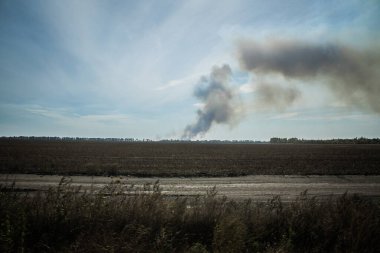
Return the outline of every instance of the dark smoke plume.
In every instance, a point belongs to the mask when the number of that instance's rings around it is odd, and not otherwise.
[[[258,43],[254,41],[246,40],[239,43],[237,49],[237,57],[242,69],[252,73],[257,76],[259,80],[268,75],[279,74],[289,80],[300,80],[303,84],[314,83],[326,85],[336,96],[338,100],[345,102],[349,106],[354,106],[380,113],[380,46],[374,46],[363,49],[349,47],[336,43],[315,44],[310,42],[290,40],[271,40],[264,43]],[[242,117],[243,105],[237,92],[229,83],[232,72],[228,64],[221,67],[214,67],[209,77],[202,77],[200,86],[195,90],[194,94],[205,106],[198,110],[196,123],[186,126],[182,138],[189,139],[206,133],[214,123],[219,123],[233,125]],[[271,82],[259,82],[255,83],[256,107],[271,108],[282,111],[295,102],[302,94],[294,87],[287,87]]]
[[[182,138],[185,139],[190,139],[204,134],[209,130],[213,123],[220,123],[232,125],[237,122],[241,115],[242,111],[241,102],[237,92],[235,90],[230,84],[230,78],[232,74],[231,68],[227,65],[223,65],[222,67],[215,67],[213,68],[209,77],[202,77],[200,84],[195,90],[194,95],[205,105],[197,111],[197,119],[195,123],[187,126],[184,131]]]
[[[341,99],[348,105],[355,106],[365,109],[369,109],[380,114],[380,47],[369,48],[361,50],[344,46],[339,44],[314,44],[300,41],[280,40],[272,40],[262,44],[251,41],[241,41],[238,46],[237,51],[237,56],[241,66],[245,70],[255,73],[257,75],[264,75],[274,73],[282,74],[285,78],[303,80],[305,84],[309,80],[318,80],[326,85]],[[269,89],[268,98],[275,97],[273,89]]]
[[[289,106],[293,104],[300,96],[300,91],[293,87],[288,87],[290,88],[264,83],[260,83],[255,91],[257,95],[257,99],[255,105],[256,107],[271,108],[275,109],[278,111],[283,111]]]

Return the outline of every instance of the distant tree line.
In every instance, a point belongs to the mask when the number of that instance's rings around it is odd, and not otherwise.
[[[1,137],[0,139],[5,140],[21,140],[42,141],[59,141],[80,142],[84,141],[103,142],[125,142],[144,141],[151,141],[147,139],[140,140],[135,138],[97,138],[77,137],[60,137],[52,136],[54,137],[48,136],[14,136],[12,137]]]
[[[224,144],[250,144],[257,143],[255,144],[262,143],[269,143],[266,141],[248,140],[189,140],[171,139],[163,139],[165,140],[160,140],[156,142],[171,143],[202,143],[219,144],[217,143]]]
[[[215,144],[220,143],[228,144],[239,143],[269,143],[265,141],[247,140],[190,140],[174,139],[170,139],[154,140],[145,138],[141,139],[135,138],[99,138],[77,137],[59,137],[53,136],[55,137],[45,136],[18,136],[8,137],[2,136],[4,137],[0,137],[0,140],[19,140],[42,141],[57,141],[80,142],[84,141],[103,142],[149,142],[172,143],[190,143],[188,142],[197,143],[211,143]]]
[[[368,138],[362,137],[358,138],[346,139],[339,139],[341,138],[335,139],[316,140],[308,139],[299,139],[294,137],[292,138],[284,138],[274,137],[270,139],[270,143],[275,143],[275,144],[279,143],[292,144],[380,144],[380,139],[378,138]]]
[[[8,137],[2,136],[0,140],[18,140],[41,141],[54,141],[77,142],[81,142],[85,141],[94,142],[149,142],[172,143],[193,143],[226,144],[263,144],[267,143],[276,144],[340,144],[380,144],[380,138],[367,138],[363,137],[350,139],[332,139],[316,140],[310,139],[288,138],[272,137],[269,142],[265,141],[249,140],[192,140],[170,139],[157,140],[132,138],[97,138],[77,137],[35,136],[18,136]]]

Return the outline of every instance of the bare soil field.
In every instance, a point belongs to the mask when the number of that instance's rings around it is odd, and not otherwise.
[[[5,140],[0,140],[0,173],[18,173],[72,175],[97,175],[108,176],[118,175],[144,177],[200,177],[224,177],[252,175],[380,175],[380,145],[374,144],[354,144],[350,145],[334,144],[215,144],[193,143],[160,143],[156,142],[144,143],[77,141],[79,142],[59,141]]]

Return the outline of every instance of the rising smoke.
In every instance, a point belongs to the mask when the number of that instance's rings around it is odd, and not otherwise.
[[[285,110],[285,109],[293,104],[301,95],[300,91],[293,87],[284,87],[277,85],[265,83],[256,84],[257,87],[255,91],[256,96],[256,100],[254,104],[259,109],[274,109],[281,112]]]
[[[232,73],[231,69],[229,65],[224,65],[221,67],[214,67],[208,77],[202,77],[199,85],[193,94],[205,105],[197,111],[197,119],[195,123],[191,124],[186,127],[182,137],[184,139],[190,139],[199,135],[204,135],[209,130],[213,123],[220,123],[227,124],[231,126],[235,124],[242,117],[242,104],[239,96],[234,87],[230,84],[230,80]]]
[[[241,41],[238,46],[237,55],[241,68],[257,75],[264,75],[276,73],[290,79],[295,79],[302,80],[306,84],[313,80],[320,80],[320,83],[329,87],[339,99],[344,101],[347,105],[354,106],[380,113],[380,102],[379,98],[380,94],[380,52],[379,47],[368,48],[363,50],[348,47],[338,44],[315,44],[301,41],[281,40],[272,40],[261,44],[251,41]]]
[[[380,113],[380,46],[363,49],[352,48],[336,43],[326,43],[316,44],[304,41],[286,40],[271,40],[261,43],[249,40],[239,41],[237,48],[237,56],[241,69],[260,77],[269,76],[273,74],[279,74],[289,80],[286,81],[299,80],[304,84],[315,83],[325,85],[335,94],[337,99],[349,106]],[[196,122],[186,127],[182,137],[188,139],[204,134],[209,130],[213,123],[233,125],[242,117],[243,105],[237,92],[229,83],[232,73],[228,64],[221,67],[214,67],[209,77],[202,77],[200,86],[195,90],[194,95],[204,104],[203,108],[198,110]],[[293,86],[289,87],[274,83],[262,82],[254,83],[256,100],[253,104],[257,107],[270,108],[283,111],[297,100],[301,95],[300,91]]]

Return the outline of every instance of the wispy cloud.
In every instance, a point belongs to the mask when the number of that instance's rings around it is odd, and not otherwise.
[[[184,86],[193,85],[199,80],[199,76],[201,76],[201,74],[194,74],[190,76],[189,76],[179,79],[169,81],[167,84],[155,88],[155,90],[160,91],[166,90],[169,89],[180,86]]]
[[[201,110],[205,108],[206,104],[204,103],[195,103],[192,105],[196,108],[200,109]]]
[[[341,121],[345,120],[358,121],[362,121],[371,119],[374,116],[370,114],[345,114],[327,113],[329,114],[317,115],[308,115],[310,116],[305,115],[294,118],[291,118],[291,120],[308,121],[319,121],[323,122],[332,121]]]
[[[299,114],[299,112],[286,112],[288,113],[284,113],[270,117],[270,119],[277,120],[282,119],[280,120],[287,119],[291,119],[297,117]]]
[[[106,114],[87,114],[81,115],[66,109],[58,108],[46,108],[39,106],[33,106],[25,109],[25,111],[36,115],[45,117],[53,120],[57,120],[68,123],[73,121],[106,124],[111,122],[123,124],[128,122],[129,118],[126,114],[116,114],[112,113]]]
[[[246,83],[239,86],[239,91],[243,94],[247,94],[255,92],[257,88],[252,85],[254,84]]]

